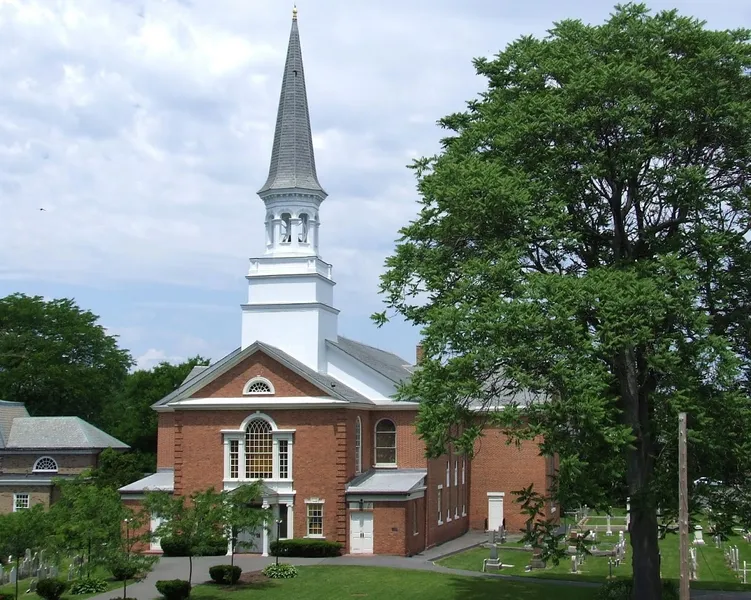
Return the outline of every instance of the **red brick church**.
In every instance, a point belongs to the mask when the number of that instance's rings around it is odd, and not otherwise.
[[[510,492],[533,483],[540,492],[547,489],[550,462],[539,456],[536,444],[509,446],[498,432],[486,431],[472,460],[453,453],[428,461],[414,427],[419,403],[393,401],[398,384],[409,378],[416,366],[412,361],[338,335],[331,266],[319,256],[320,207],[327,195],[320,185],[316,171],[297,19],[294,13],[285,66],[268,178],[258,193],[266,208],[264,255],[250,260],[248,302],[242,305],[242,346],[208,367],[196,367],[178,389],[153,405],[159,416],[157,472],[120,490],[125,502],[137,505],[147,491],[162,490],[181,495],[209,488],[230,490],[248,481],[263,480],[262,506],[270,508],[280,524],[280,538],[323,538],[344,543],[346,553],[411,555],[473,530],[498,529],[504,521],[510,532],[522,528],[524,520]],[[273,527],[243,533],[241,549],[266,555],[276,533]]]

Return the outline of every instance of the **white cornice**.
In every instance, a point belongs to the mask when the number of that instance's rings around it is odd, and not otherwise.
[[[241,309],[246,312],[257,311],[265,311],[272,310],[287,311],[308,310],[312,308],[319,309],[338,315],[340,311],[326,304],[319,302],[292,302],[288,303],[274,303],[242,304]]]

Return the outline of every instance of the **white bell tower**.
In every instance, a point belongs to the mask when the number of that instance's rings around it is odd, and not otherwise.
[[[327,194],[319,184],[316,172],[299,34],[295,8],[283,78],[269,173],[266,183],[258,192],[266,207],[265,231],[266,249],[264,256],[250,259],[248,302],[242,306],[242,349],[259,340],[281,349],[317,371],[324,371],[326,363],[325,339],[337,340],[337,316],[339,311],[333,307],[333,291],[332,268],[319,257],[319,208]]]

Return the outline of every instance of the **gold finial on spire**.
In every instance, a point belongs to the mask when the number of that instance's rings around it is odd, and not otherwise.
[[[296,3],[293,7],[292,16],[293,20],[297,20],[297,15],[298,11],[296,5]]]

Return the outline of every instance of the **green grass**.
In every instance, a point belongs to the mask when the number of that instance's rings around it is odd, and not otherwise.
[[[117,589],[122,590],[123,581],[116,581],[112,579],[110,574],[102,567],[95,567],[92,571],[92,578],[98,578],[105,579],[108,585],[107,591]],[[23,598],[23,600],[43,600],[36,593],[28,594],[25,593],[31,583],[31,578],[27,578],[19,581],[19,598]],[[63,600],[83,600],[106,592],[98,592],[98,593],[75,595],[67,593],[62,596]],[[8,584],[0,586],[0,593],[15,594],[15,584]],[[66,581],[67,578],[67,569],[62,569],[58,577]],[[129,585],[134,582],[128,581]]]
[[[570,587],[492,579],[458,576],[426,571],[414,571],[373,567],[333,566],[298,567],[299,577],[287,580],[273,580],[266,584],[252,585],[231,589],[209,584],[194,587],[191,593],[191,600],[249,600],[259,598],[266,600],[325,600],[338,599],[394,600],[403,598],[413,600],[538,600],[553,598],[560,600],[589,600],[594,597],[595,588]]]
[[[515,547],[519,548],[521,544],[508,544],[500,547],[498,554],[503,563],[514,566],[502,569],[502,573],[543,579],[557,579],[602,582],[609,576],[608,558],[589,556],[576,574],[571,573],[571,561],[567,556],[558,566],[550,565],[546,569],[528,572],[524,570],[531,557],[531,553],[508,548]],[[699,580],[691,582],[691,586],[696,589],[749,590],[751,585],[741,583],[734,573],[725,565],[723,552],[709,540],[706,545],[697,547],[698,570]],[[677,535],[672,534],[660,541],[661,565],[663,579],[678,579],[679,569],[679,551]],[[476,571],[481,571],[483,559],[489,556],[487,548],[475,548],[438,561],[441,565],[449,568]],[[626,560],[618,567],[613,569],[613,577],[631,578],[632,573],[630,547],[627,543]],[[744,550],[751,560],[751,548],[740,537],[728,543],[738,545],[742,560],[744,560]],[[606,536],[598,534],[598,545],[602,548],[617,541],[617,536]]]

